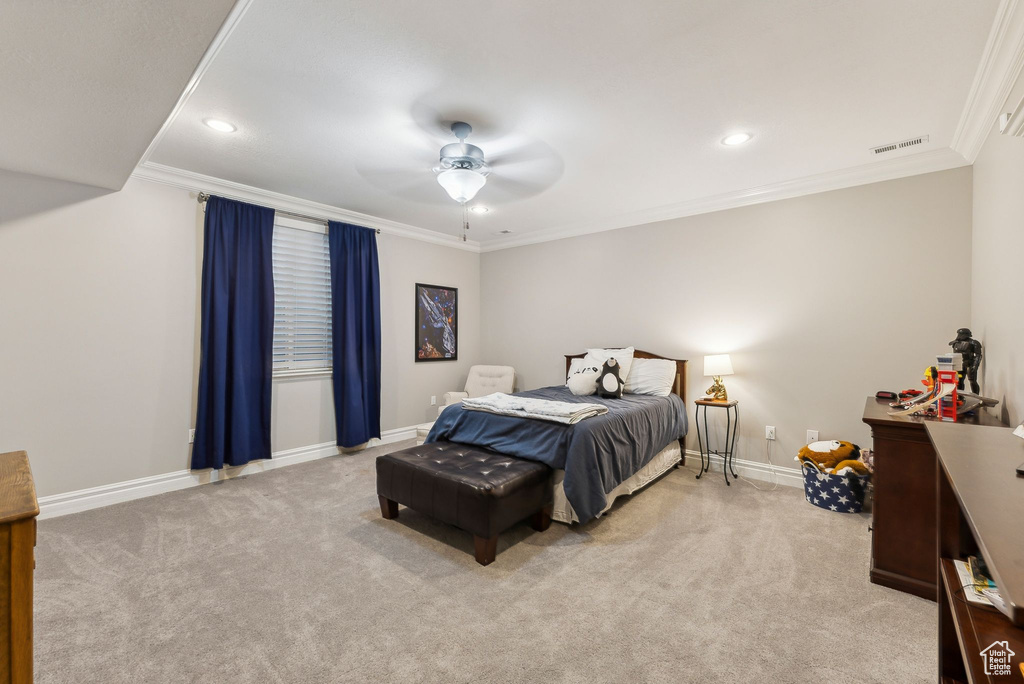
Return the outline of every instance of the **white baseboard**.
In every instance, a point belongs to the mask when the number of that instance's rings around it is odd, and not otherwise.
[[[382,435],[380,439],[375,438],[371,440],[367,447],[368,448],[379,445],[393,443],[410,439],[415,439],[417,426],[413,425],[400,428],[382,431]]]
[[[49,496],[40,497],[38,501],[40,510],[39,519],[61,516],[132,500],[270,470],[340,454],[336,443],[330,442],[274,452],[271,459],[255,461],[241,466],[228,466],[221,470],[183,470]],[[416,426],[410,426],[383,431],[380,439],[374,438],[364,448],[416,438]]]
[[[778,481],[780,485],[803,488],[803,477],[801,471],[793,468],[776,466],[771,467],[766,463],[741,459],[733,459],[733,468],[740,477],[770,482]],[[711,465],[705,477],[710,476],[717,472],[718,476],[721,477],[723,457],[711,453],[710,458]],[[701,456],[699,451],[686,450],[688,463],[700,463]],[[774,468],[774,476],[771,472]]]
[[[49,496],[39,497],[40,520],[84,511],[155,495],[275,469],[339,454],[339,448],[332,442],[275,452],[271,459],[255,461],[242,466],[228,466],[221,470],[183,470]],[[771,470],[767,463],[736,459],[733,467],[741,477],[765,481],[774,481]],[[416,438],[416,425],[383,431],[380,439],[373,439],[364,448],[372,447]],[[774,471],[780,485],[803,487],[803,479],[799,470],[775,466]],[[712,454],[709,475],[722,468],[722,457]],[[698,451],[686,450],[687,457],[699,463],[700,455]]]

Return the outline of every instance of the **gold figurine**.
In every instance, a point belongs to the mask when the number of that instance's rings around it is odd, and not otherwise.
[[[712,400],[716,401],[727,402],[728,398],[727,392],[722,380],[721,376],[713,376],[713,384],[704,394],[712,396]]]

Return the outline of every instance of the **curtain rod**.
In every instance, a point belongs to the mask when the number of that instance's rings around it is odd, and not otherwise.
[[[274,210],[278,214],[300,219],[307,220],[327,225],[330,220],[319,217],[316,217],[271,207],[267,207]],[[206,202],[211,195],[209,193],[199,192],[197,198],[198,203],[202,204]],[[228,199],[235,199],[238,201],[247,201],[236,198],[232,198],[228,196],[222,196]],[[374,229],[376,234],[381,234],[381,228]]]

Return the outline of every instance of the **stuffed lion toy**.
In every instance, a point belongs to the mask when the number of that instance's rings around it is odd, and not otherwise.
[[[860,461],[860,447],[849,442],[832,440],[834,441],[819,441],[803,446],[795,460],[829,474],[845,475],[852,472],[857,475],[865,475],[869,472],[864,463]]]

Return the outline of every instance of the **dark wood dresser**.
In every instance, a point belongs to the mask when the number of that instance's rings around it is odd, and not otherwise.
[[[33,661],[32,638],[34,549],[36,538],[36,520],[39,510],[27,454],[22,451],[0,454],[0,684],[30,684],[33,679]]]
[[[938,579],[935,561],[936,553],[936,512],[935,485],[937,456],[925,430],[927,424],[941,421],[914,416],[895,417],[888,415],[890,402],[868,397],[862,420],[871,427],[875,460],[873,480],[874,487],[870,578],[872,582],[933,600],[937,598]],[[1003,426],[998,419],[983,411],[956,424],[965,426],[988,425]]]
[[[940,575],[939,610],[939,678],[941,682],[1002,682],[1019,681],[1024,653],[1024,484],[1024,478],[1016,476],[1016,468],[1024,462],[1024,440],[1012,435],[1011,428],[965,426],[956,424],[937,422],[927,425],[927,432],[938,454],[938,472],[936,476],[938,532],[937,564]],[[1005,613],[966,602],[953,560],[965,560],[970,555],[981,555],[1007,606]],[[997,668],[982,655],[993,650],[997,651],[993,657],[1001,657],[1000,651],[1011,654],[1009,676],[990,671]]]

